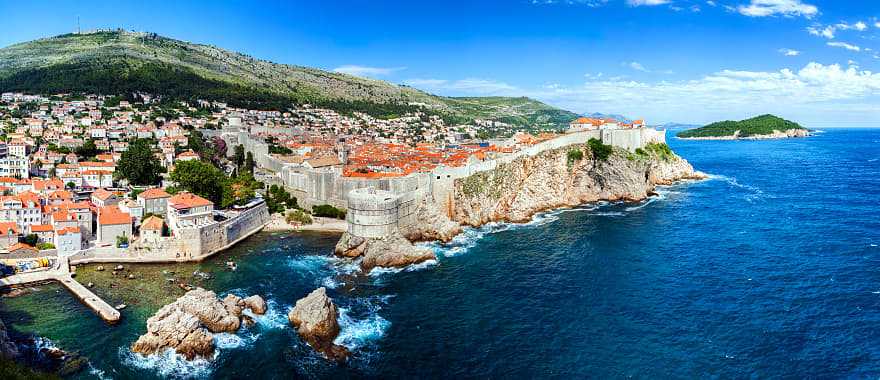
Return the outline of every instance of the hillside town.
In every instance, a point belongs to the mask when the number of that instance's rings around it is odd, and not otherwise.
[[[441,167],[454,168],[512,153],[558,136],[565,131],[545,131],[534,134],[518,132],[508,136],[492,133],[493,128],[505,129],[503,123],[479,120],[467,125],[447,126],[441,118],[417,113],[382,120],[356,111],[348,115],[302,104],[283,112],[234,108],[220,102],[167,102],[147,94],[135,94],[127,100],[116,96],[56,94],[51,96],[4,92],[0,98],[0,187],[2,202],[0,209],[0,257],[6,265],[5,274],[53,266],[54,257],[111,248],[119,252],[181,233],[182,228],[203,225],[227,217],[220,212],[272,199],[273,194],[284,194],[269,207],[274,214],[300,208],[310,214],[316,206],[345,209],[344,194],[324,195],[311,190],[310,176],[330,172],[336,180],[383,179],[430,172]],[[179,184],[172,174],[185,162],[207,163],[231,181],[229,194],[212,194],[198,189],[198,184]],[[626,122],[613,119],[580,118],[572,121],[567,132],[606,129],[636,128],[644,126],[644,121]],[[149,152],[137,160],[156,162],[154,178],[134,178],[146,169],[137,166],[134,174],[119,170],[129,149],[136,145]]]

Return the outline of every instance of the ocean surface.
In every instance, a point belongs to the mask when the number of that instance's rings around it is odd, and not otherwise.
[[[263,233],[205,263],[135,268],[140,280],[119,280],[94,272],[94,267],[80,268],[80,276],[95,278],[97,294],[128,304],[120,324],[110,327],[57,286],[43,286],[28,295],[0,300],[0,315],[16,335],[32,333],[65,350],[77,351],[89,358],[91,366],[77,378],[147,379],[169,377],[219,378],[442,378],[465,377],[544,378],[877,378],[880,374],[880,145],[879,129],[830,129],[811,138],[767,141],[669,141],[675,151],[712,179],[660,188],[660,196],[641,203],[600,203],[538,215],[532,223],[520,225],[497,224],[467,231],[448,245],[431,245],[439,254],[438,262],[407,269],[359,275],[353,265],[330,257],[337,235]],[[143,357],[127,349],[144,330],[145,319],[176,293],[162,279],[184,274],[194,283],[224,294],[261,294],[270,301],[270,312],[253,327],[217,337],[218,353],[212,360],[189,363],[172,355]],[[341,365],[327,362],[301,342],[285,318],[294,302],[318,286],[326,286],[342,310],[342,332],[338,342],[354,351],[350,362]],[[225,270],[224,261],[237,261],[238,271]],[[138,282],[143,289],[125,292],[127,285]]]

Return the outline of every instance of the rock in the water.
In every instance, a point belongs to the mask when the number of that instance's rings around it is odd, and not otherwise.
[[[266,313],[267,309],[267,305],[264,299],[258,295],[253,295],[242,300],[244,307],[249,309],[255,314],[261,315]]]
[[[332,342],[338,335],[340,330],[338,322],[338,310],[332,299],[327,296],[325,287],[320,287],[305,297],[297,301],[294,307],[288,314],[289,321],[297,330],[300,337],[316,350],[334,360],[344,360],[349,354],[348,350],[344,347],[336,345]]]
[[[18,356],[19,352],[15,344],[9,337],[7,332],[6,327],[2,320],[0,320],[0,357],[10,359]]]
[[[212,333],[229,332],[236,332],[241,325],[241,313],[244,303],[240,297],[229,295],[221,301],[214,292],[196,287],[174,302],[163,307],[147,320],[147,332],[138,339],[131,347],[132,351],[144,354],[152,354],[168,348],[174,349],[180,354],[191,360],[197,357],[210,357],[214,350]]]
[[[368,271],[375,267],[403,267],[437,258],[431,249],[416,247],[400,233],[380,238],[365,238],[353,236],[346,232],[341,238],[335,249],[336,255],[347,257],[363,256],[361,268]]]

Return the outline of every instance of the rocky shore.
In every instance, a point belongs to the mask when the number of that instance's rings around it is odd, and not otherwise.
[[[725,136],[688,137],[679,137],[679,139],[686,140],[761,140],[774,139],[793,138],[808,137],[812,135],[808,129],[790,129],[783,131],[776,130],[771,134],[767,134],[743,136],[737,130],[733,135]]]
[[[265,314],[267,307],[265,301],[259,296],[254,295],[243,299],[231,294],[220,300],[213,291],[197,288],[188,292],[174,302],[163,307],[147,320],[147,331],[131,347],[131,351],[146,355],[153,354],[170,348],[190,360],[199,357],[210,358],[214,351],[213,333],[236,332],[244,322],[246,324],[255,322],[242,312],[248,308],[255,314]]]
[[[681,180],[706,178],[705,174],[695,171],[687,161],[668,151],[661,153],[650,151],[644,154],[633,154],[616,148],[606,159],[595,158],[587,145],[575,145],[546,151],[534,156],[526,156],[507,164],[500,165],[494,170],[479,173],[455,182],[455,194],[451,220],[464,225],[478,226],[491,222],[527,222],[538,212],[564,207],[571,207],[602,200],[613,201],[617,200],[636,201],[646,199],[657,185],[667,185]],[[569,152],[576,150],[583,153],[582,159],[570,160]]]
[[[613,201],[617,200],[638,201],[649,197],[657,185],[668,185],[681,180],[706,178],[705,174],[695,171],[687,161],[676,155],[664,145],[642,149],[635,153],[616,148],[606,157],[596,157],[587,144],[578,144],[540,152],[533,156],[523,156],[509,163],[500,164],[492,170],[479,172],[454,181],[453,198],[443,207],[427,198],[417,203],[412,224],[400,227],[400,231],[380,238],[364,238],[344,233],[335,247],[336,256],[352,258],[362,257],[361,266],[366,272],[375,267],[403,267],[437,258],[431,250],[414,246],[411,242],[432,240],[449,241],[462,231],[462,226],[479,226],[492,222],[528,222],[536,213],[557,208],[572,207],[602,200]]]
[[[335,248],[335,255],[350,258],[362,257],[361,267],[365,272],[377,267],[403,267],[437,258],[431,250],[414,246],[408,239],[400,233],[380,238],[364,238],[351,235],[346,231],[340,239]]]
[[[346,348],[333,343],[339,333],[340,329],[338,322],[338,310],[332,299],[327,296],[325,287],[321,287],[315,290],[305,297],[297,301],[294,307],[288,314],[288,321],[297,329],[298,335],[313,348],[333,360],[344,360],[350,354]]]

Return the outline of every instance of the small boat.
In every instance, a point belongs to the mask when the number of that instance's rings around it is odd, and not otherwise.
[[[120,305],[116,305],[115,308],[117,310],[121,310],[126,308],[128,306],[125,304],[118,304]]]

